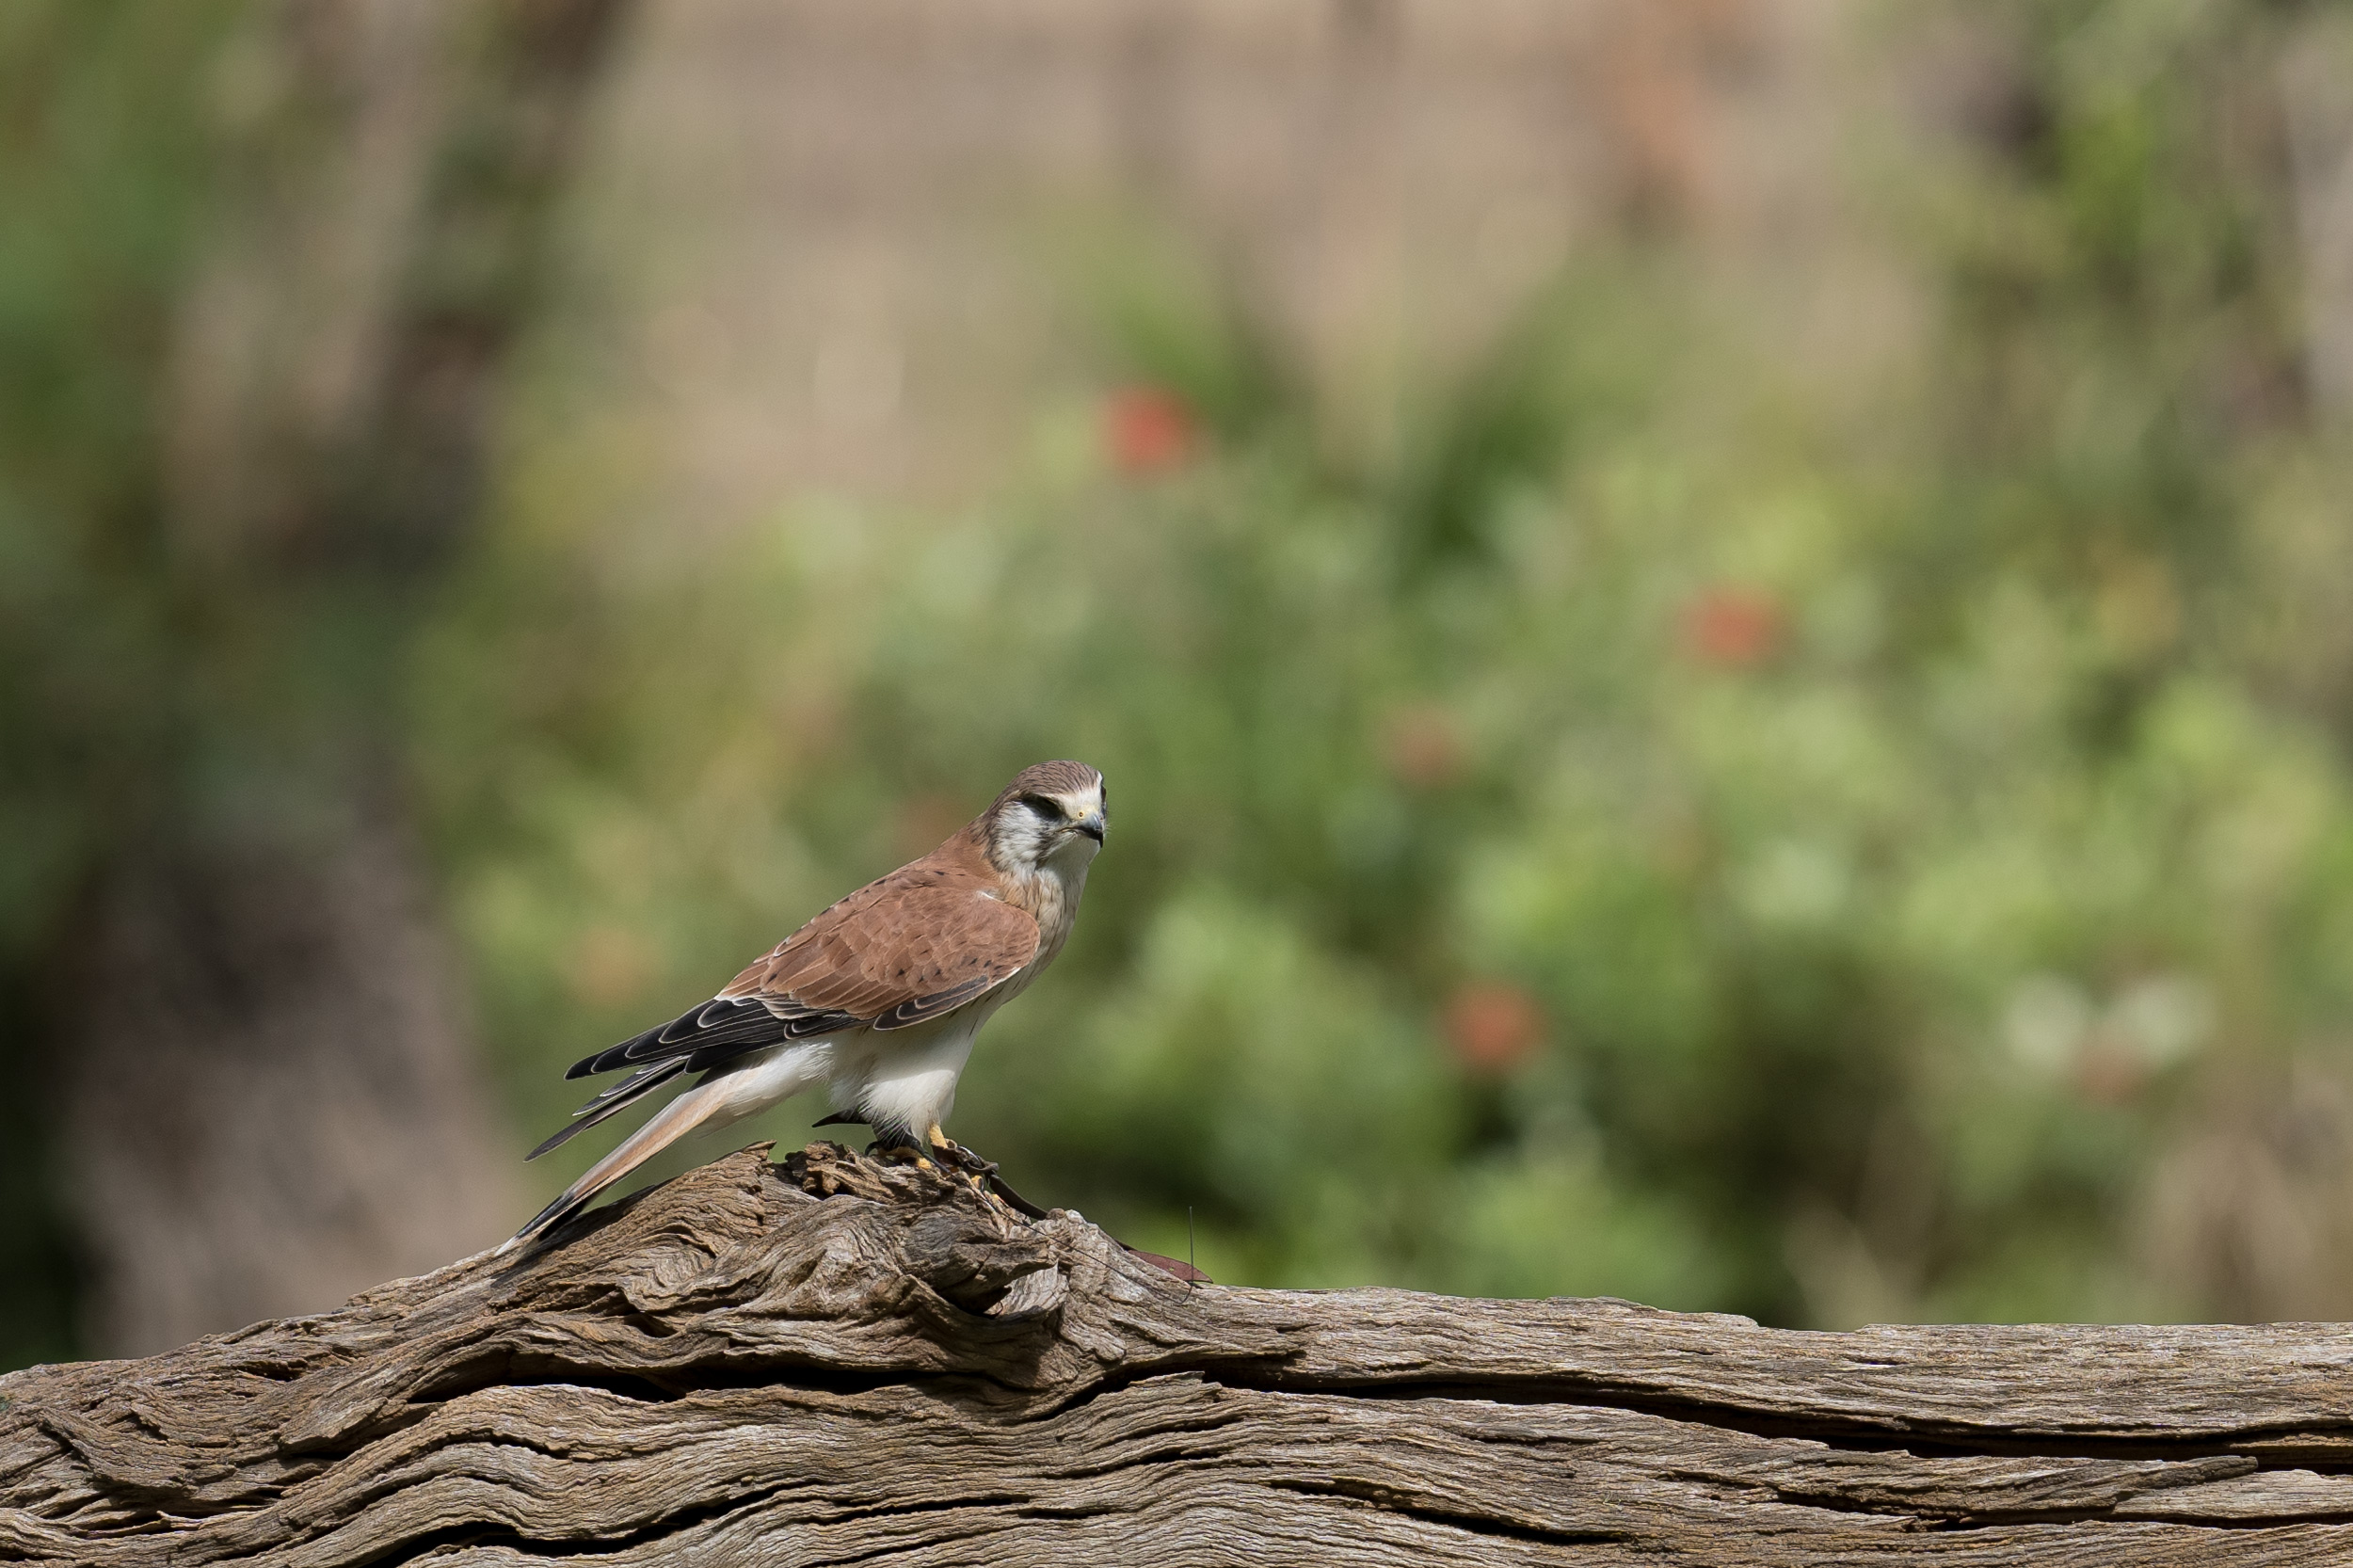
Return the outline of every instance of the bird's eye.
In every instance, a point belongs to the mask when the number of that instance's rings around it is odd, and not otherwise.
[[[1062,820],[1066,814],[1059,803],[1046,796],[1031,793],[1020,797],[1022,803],[1043,817],[1052,821]]]

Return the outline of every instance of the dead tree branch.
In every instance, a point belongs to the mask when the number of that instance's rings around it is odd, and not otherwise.
[[[1382,1289],[1317,1293],[1185,1286],[1069,1213],[1032,1224],[928,1173],[875,1166],[823,1144],[777,1167],[749,1150],[572,1224],[534,1254],[476,1257],[366,1293],[337,1313],[262,1324],[143,1361],[36,1368],[0,1381],[0,1559],[67,1564],[703,1563],[1568,1563],[2307,1564],[2353,1560],[2353,1342],[2339,1327],[1906,1327],[1802,1334],[1604,1301],[1471,1301]]]

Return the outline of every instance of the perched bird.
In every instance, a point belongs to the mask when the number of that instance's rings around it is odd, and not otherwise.
[[[741,973],[710,1002],[573,1064],[566,1077],[634,1069],[580,1108],[571,1123],[532,1151],[534,1160],[689,1072],[703,1075],[533,1218],[507,1247],[558,1224],[664,1147],[692,1131],[733,1123],[824,1082],[839,1120],[866,1123],[885,1147],[913,1147],[967,1169],[988,1169],[941,1130],[978,1031],[996,1010],[1026,988],[1061,951],[1071,933],[1090,865],[1106,835],[1106,792],[1098,771],[1066,760],[1037,764],[1021,772],[984,811],[932,852],[835,903]]]

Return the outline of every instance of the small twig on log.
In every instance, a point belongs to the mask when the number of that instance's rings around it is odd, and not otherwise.
[[[957,1181],[817,1145],[775,1166],[746,1151],[573,1223],[524,1256],[480,1256],[367,1293],[336,1313],[260,1325],[140,1362],[38,1368],[0,1381],[0,1559],[108,1568],[252,1560],[283,1564],[784,1562],[1584,1563],[2308,1564],[2353,1560],[2353,1353],[2333,1326],[1896,1328],[1812,1335],[1606,1302],[1479,1302],[1379,1289],[1312,1293],[1182,1286],[1067,1212],[1030,1224]]]

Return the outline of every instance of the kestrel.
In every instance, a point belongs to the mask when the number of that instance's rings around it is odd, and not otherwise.
[[[702,1075],[522,1227],[509,1247],[565,1221],[656,1153],[693,1130],[727,1126],[824,1082],[839,1120],[866,1123],[884,1145],[923,1147],[952,1163],[978,1164],[941,1130],[978,1031],[1000,1007],[1022,992],[1059,953],[1071,933],[1090,865],[1106,835],[1106,791],[1098,771],[1064,760],[1024,769],[984,812],[927,855],[838,901],[738,975],[708,1003],[573,1064],[566,1077],[634,1069],[581,1107],[572,1122],[532,1152],[535,1159],[689,1072]]]

